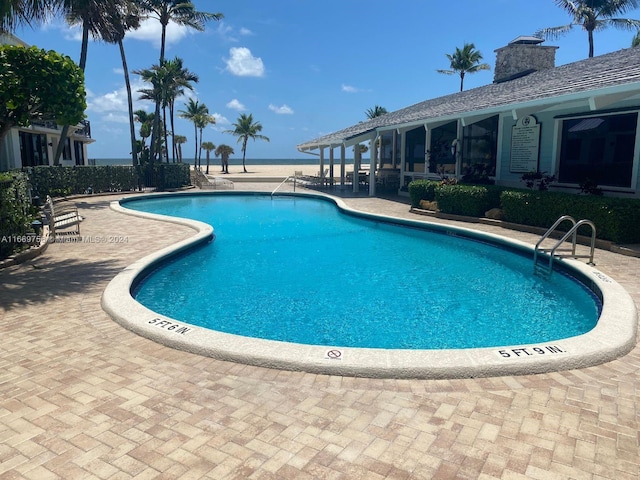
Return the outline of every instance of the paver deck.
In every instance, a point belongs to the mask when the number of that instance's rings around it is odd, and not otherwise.
[[[119,214],[107,208],[113,197],[97,196],[75,200],[84,218],[82,234],[90,243],[54,243],[43,255],[27,263],[0,271],[0,479],[49,479],[201,478],[222,479],[478,479],[637,479],[640,475],[640,348],[611,363],[584,369],[537,375],[454,380],[383,380],[341,377],[273,370],[221,361],[167,348],[121,328],[102,311],[99,298],[109,279],[134,260],[192,234],[188,228]],[[598,250],[595,257],[599,268],[622,284],[640,307],[640,259]],[[407,204],[375,198],[344,198],[354,208],[412,218]],[[535,244],[536,236],[485,225],[472,226]]]

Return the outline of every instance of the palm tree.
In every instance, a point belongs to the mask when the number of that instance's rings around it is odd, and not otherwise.
[[[632,40],[631,47],[634,48],[640,46],[640,31],[638,31]]]
[[[215,124],[215,118],[208,114],[208,108],[206,113],[197,116],[195,120],[195,124],[199,131],[200,138],[199,142],[198,159],[198,168],[201,169],[201,158],[203,146],[202,147],[203,130],[210,124]]]
[[[636,30],[640,29],[640,20],[617,18],[618,15],[622,15],[640,5],[640,1],[636,0],[555,0],[556,5],[566,11],[572,18],[572,22],[567,25],[541,29],[534,35],[548,39],[555,39],[571,30],[574,26],[578,26],[587,32],[589,45],[589,58],[594,57],[594,40],[593,35],[594,31],[604,29],[610,26],[621,29]]]
[[[138,166],[138,150],[135,132],[133,103],[129,73],[123,41],[126,31],[138,29],[140,25],[140,19],[139,12],[134,2],[130,1],[126,1],[118,12],[117,17],[114,17],[114,28],[110,30],[102,32],[101,36],[107,43],[114,43],[118,45],[122,61],[127,98],[129,119],[132,162],[133,166]]]
[[[169,106],[169,114],[172,136],[175,131],[174,119],[175,105],[175,100],[184,94],[185,89],[193,90],[192,82],[196,84],[199,80],[198,76],[183,67],[183,60],[177,57],[172,60],[164,62],[164,65],[167,71],[167,82],[168,80],[165,103]],[[175,162],[176,149],[175,138],[172,142],[173,161]],[[167,128],[165,119],[165,132]]]
[[[241,148],[243,155],[242,162],[244,173],[248,173],[246,169],[245,163],[247,143],[250,138],[254,140],[260,139],[268,142],[269,138],[258,133],[262,131],[262,125],[258,122],[254,123],[252,114],[241,114],[233,125],[234,130],[228,130],[223,133],[229,133],[237,137],[238,137],[238,143],[242,142],[242,148]]]
[[[182,135],[174,135],[173,139],[176,145],[178,162],[182,164],[182,144],[186,143],[187,141],[187,137]]]
[[[386,114],[389,112],[385,108],[378,105],[376,105],[372,108],[370,108],[365,111],[365,113],[368,119],[372,119]]]
[[[117,19],[122,8],[123,0],[59,0],[55,1],[51,0],[48,4],[56,11],[61,10],[65,15],[69,25],[82,25],[82,38],[80,59],[78,64],[81,70],[85,72],[89,35],[101,40],[105,34],[114,35],[117,28]],[[64,125],[61,131],[58,145],[54,157],[54,164],[58,164],[68,135],[69,125]]]
[[[55,2],[44,0],[3,0],[0,4],[0,32],[9,32],[15,30],[18,26],[25,25],[31,26],[45,22],[55,11]]]
[[[212,142],[208,141],[201,143],[201,148],[205,149],[206,151],[206,174],[209,174],[210,156],[210,152],[216,148],[216,147]]]
[[[189,27],[199,31],[204,31],[206,22],[213,20],[218,21],[225,17],[220,13],[210,13],[197,11],[193,2],[180,0],[138,0],[141,9],[148,13],[148,17],[157,19],[161,24],[162,29],[161,38],[160,63],[165,59],[166,31],[169,22],[172,21],[176,24]]]
[[[465,43],[462,49],[456,47],[454,54],[446,54],[446,56],[450,62],[450,70],[437,70],[438,73],[446,74],[450,75],[459,74],[460,78],[460,91],[463,91],[463,86],[464,78],[467,73],[475,73],[482,70],[489,70],[490,66],[485,63],[480,63],[483,58],[481,53],[475,49],[475,45],[472,43]]]
[[[190,97],[186,106],[186,110],[179,110],[179,116],[188,120],[194,123],[195,139],[195,143],[194,166],[197,166],[198,152],[198,127],[201,117],[208,114],[208,107],[204,104],[200,104],[199,101],[195,101]]]
[[[190,27],[198,31],[204,31],[206,22],[213,20],[217,21],[223,18],[222,13],[209,13],[197,11],[194,4],[190,1],[176,0],[138,0],[139,7],[147,13],[149,17],[157,19],[161,25],[161,43],[159,64],[162,64],[165,59],[166,35],[166,30],[170,20],[179,25]],[[158,133],[160,117],[160,104],[156,104],[156,120],[154,123],[152,131],[152,145],[154,144],[153,139],[157,137]],[[155,154],[152,146],[151,155]]]
[[[229,173],[228,168],[228,163],[230,155],[235,153],[232,147],[225,144],[219,145],[214,153],[216,157],[221,156],[222,172],[227,174]]]

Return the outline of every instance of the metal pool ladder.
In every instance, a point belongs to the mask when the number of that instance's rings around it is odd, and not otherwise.
[[[589,258],[588,265],[594,265],[593,260],[594,256],[596,233],[596,229],[595,225],[592,221],[584,219],[577,222],[574,218],[569,215],[563,215],[557,219],[555,223],[550,227],[537,243],[534,250],[534,273],[549,276],[553,270],[553,264],[554,258],[570,257],[573,258]],[[584,225],[589,226],[591,229],[590,254],[586,255],[580,255],[576,254],[577,230]],[[560,225],[567,221],[573,225],[551,248],[542,248],[542,244]],[[571,248],[560,248],[569,237],[571,237]],[[539,254],[546,254],[548,257],[548,262],[544,264]]]

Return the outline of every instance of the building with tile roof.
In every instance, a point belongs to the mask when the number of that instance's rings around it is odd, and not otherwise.
[[[402,192],[412,179],[453,177],[473,181],[491,180],[498,184],[523,187],[522,174],[532,171],[544,172],[557,178],[553,188],[578,192],[585,181],[596,184],[610,195],[638,196],[638,174],[640,151],[638,115],[640,108],[640,48],[627,49],[561,66],[555,67],[555,47],[541,46],[542,40],[531,37],[519,37],[497,51],[495,77],[492,84],[424,101],[309,141],[297,146],[300,152],[319,151],[321,164],[325,163],[327,150],[332,165],[336,148],[340,148],[340,159],[344,158],[346,148],[365,143],[372,153],[368,175],[370,194],[374,196],[376,181],[381,185],[380,179],[393,178],[391,184]],[[360,149],[354,149],[357,165]],[[340,178],[345,177],[343,166]]]

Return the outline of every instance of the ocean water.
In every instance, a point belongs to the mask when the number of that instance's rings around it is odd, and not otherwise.
[[[286,159],[279,158],[273,159],[245,159],[245,165],[305,165],[319,163],[319,157],[310,155],[306,158]],[[111,165],[131,165],[132,161],[131,158],[98,158],[89,160],[90,164],[94,164],[98,166]],[[242,158],[232,158],[228,161],[230,166],[238,165],[242,165]],[[219,163],[219,158],[211,158],[211,163],[215,165]],[[346,159],[346,164],[353,164],[353,159]],[[187,159],[184,163],[192,163],[192,159]],[[203,165],[207,163],[204,157],[202,160]],[[327,158],[324,162],[328,162]]]

